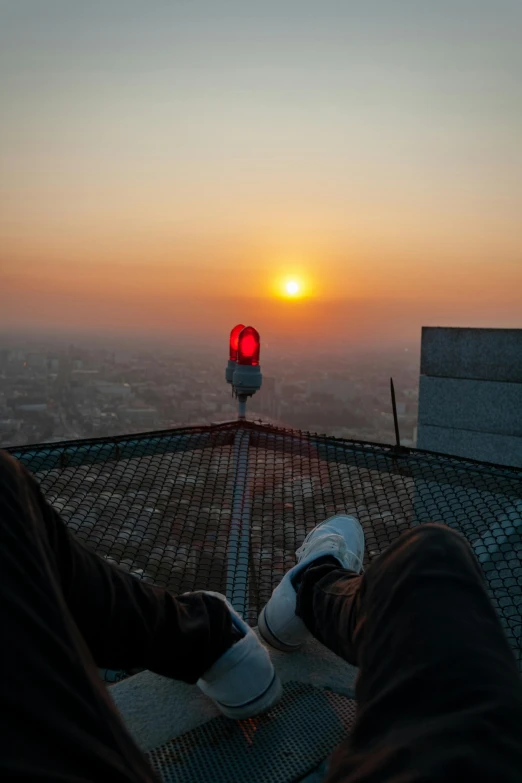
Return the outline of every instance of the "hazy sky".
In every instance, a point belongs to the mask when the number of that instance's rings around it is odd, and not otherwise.
[[[308,336],[331,328],[388,337],[420,335],[420,324],[522,326],[522,0],[503,0],[191,0],[0,0],[0,325],[152,329],[215,328],[244,318],[271,332],[282,326]],[[274,286],[288,275],[304,282],[311,299],[292,303],[274,296]]]

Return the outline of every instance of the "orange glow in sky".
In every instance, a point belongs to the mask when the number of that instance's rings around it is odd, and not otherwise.
[[[346,2],[301,3],[298,16],[278,0],[255,4],[231,0],[231,14],[217,14],[214,0],[196,3],[131,4],[124,15],[117,4],[50,3],[28,0],[0,8],[0,101],[5,110],[0,130],[0,329],[36,328],[207,333],[209,327],[229,331],[234,322],[255,323],[263,334],[278,330],[306,340],[335,333],[374,339],[419,337],[421,325],[522,326],[522,235],[519,228],[522,197],[522,91],[521,3],[478,4],[472,16],[460,4],[381,2],[377,5]]]

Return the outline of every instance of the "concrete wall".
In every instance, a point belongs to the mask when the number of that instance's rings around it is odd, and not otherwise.
[[[422,333],[418,431],[417,446],[421,448],[506,465],[522,467],[522,329],[481,329],[424,327]]]

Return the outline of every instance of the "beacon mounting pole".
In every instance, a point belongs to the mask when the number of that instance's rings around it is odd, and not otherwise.
[[[233,467],[233,498],[230,527],[227,547],[226,596],[233,607],[245,618],[248,608],[250,544],[251,487],[248,474],[250,431],[246,428],[240,427],[234,436]],[[243,422],[246,416],[246,400],[261,388],[262,378],[259,364],[260,342],[259,333],[252,327],[246,327],[239,324],[231,330],[229,359],[226,371],[226,379],[238,400],[238,421]]]

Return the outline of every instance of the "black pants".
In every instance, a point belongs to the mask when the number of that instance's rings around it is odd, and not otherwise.
[[[86,549],[66,527],[60,517],[44,499],[36,482],[17,461],[0,452],[0,519],[1,677],[0,777],[11,776],[31,781],[101,782],[156,781],[155,776],[125,728],[97,671],[97,666],[112,668],[146,668],[163,675],[194,683],[232,643],[231,616],[220,598],[197,593],[177,597],[132,577]]]
[[[313,566],[305,574],[298,595],[298,612],[312,633],[339,656],[360,667],[356,690],[359,714],[349,740],[336,751],[329,765],[328,783],[391,783],[449,782],[454,783],[522,783],[522,682],[510,647],[484,587],[479,567],[465,538],[443,525],[428,524],[412,529],[395,541],[361,577],[329,564]]]
[[[154,781],[153,773],[125,729],[97,673],[96,666],[144,668],[192,683],[233,643],[230,616],[219,599],[197,593],[178,597],[142,582],[113,567],[83,547],[44,500],[34,480],[15,460],[0,454],[0,584],[2,607],[2,726],[0,732],[0,772],[19,779],[83,783],[94,781]],[[361,577],[327,564],[309,568],[299,590],[297,609],[314,635],[341,656],[361,667],[358,685],[359,713],[354,731],[332,760],[328,781],[360,781],[518,781],[522,781],[522,686],[511,652],[481,582],[480,572],[465,541],[443,526],[425,525],[404,535]]]

